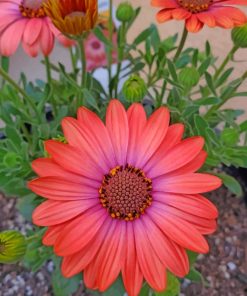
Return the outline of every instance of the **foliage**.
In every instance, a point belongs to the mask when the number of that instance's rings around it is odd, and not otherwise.
[[[103,85],[92,73],[87,73],[83,87],[78,83],[80,70],[77,66],[80,59],[78,50],[72,51],[73,71],[69,72],[62,64],[49,64],[52,76],[59,78],[45,81],[39,80],[30,83],[23,72],[17,84],[7,77],[8,67],[8,59],[3,56],[1,72],[5,79],[1,81],[2,86],[0,90],[0,117],[4,125],[0,130],[0,188],[9,196],[18,196],[18,209],[30,222],[33,209],[42,202],[41,198],[30,193],[26,186],[26,182],[35,176],[30,165],[33,159],[45,156],[44,141],[51,138],[57,138],[62,136],[60,123],[62,118],[66,116],[74,116],[78,107],[83,105],[91,109],[104,119],[105,110],[110,98],[114,94],[124,103],[126,107],[130,104],[119,85],[119,81],[133,74],[137,75],[145,81],[146,86],[143,93],[147,93],[142,102],[148,115],[155,109],[165,104],[171,111],[171,123],[182,122],[186,128],[186,136],[202,135],[205,139],[205,149],[208,155],[204,170],[217,174],[223,181],[227,188],[240,197],[242,193],[241,185],[230,175],[216,173],[214,168],[220,168],[221,165],[247,168],[247,121],[239,124],[239,117],[245,112],[240,109],[229,109],[225,106],[228,101],[238,97],[247,97],[247,92],[243,92],[241,88],[247,77],[247,71],[237,78],[233,79],[234,67],[228,67],[228,62],[232,59],[238,48],[234,47],[221,65],[216,64],[217,58],[214,54],[210,44],[206,42],[204,50],[195,49],[190,47],[183,50],[176,60],[172,59],[178,46],[178,35],[168,36],[163,40],[155,24],[144,29],[132,42],[126,42],[129,31],[139,14],[140,9],[138,8],[124,20],[116,31],[119,43],[117,72],[113,76],[108,66],[110,82],[107,90]],[[82,280],[77,276],[69,280],[63,278],[59,269],[60,260],[53,257],[51,248],[43,246],[41,240],[44,230],[38,228],[28,235],[28,243],[24,264],[35,272],[48,260],[53,259],[56,267],[52,277],[52,281],[55,295],[71,295]],[[145,284],[140,294],[142,296],[154,295],[175,296],[179,294],[180,281],[168,272],[168,287],[166,291],[160,293],[152,292],[149,287]],[[93,31],[98,39],[104,43],[107,52],[111,52],[114,45],[103,33],[103,28],[99,26]],[[117,281],[104,295],[108,296],[123,295],[124,291],[121,279]],[[189,254],[192,268],[186,278],[197,281],[203,281],[199,272],[194,269],[193,264],[197,255]],[[127,61],[127,66],[122,65],[123,60]]]

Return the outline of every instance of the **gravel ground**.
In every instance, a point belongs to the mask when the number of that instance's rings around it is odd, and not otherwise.
[[[247,296],[247,209],[243,199],[237,198],[229,193],[226,189],[222,188],[208,197],[217,205],[220,212],[217,232],[209,237],[209,241],[211,248],[209,255],[200,255],[195,267],[201,271],[206,281],[206,285],[192,283],[188,280],[185,280],[182,285],[181,296]],[[50,262],[37,273],[33,273],[18,265],[0,265],[0,296],[52,296],[51,288],[49,279],[52,271],[52,263]],[[7,229],[18,229],[24,233],[31,228],[30,224],[24,221],[22,217],[15,211],[15,199],[8,199],[0,195],[0,230]],[[75,295],[78,296],[86,295],[81,287]]]

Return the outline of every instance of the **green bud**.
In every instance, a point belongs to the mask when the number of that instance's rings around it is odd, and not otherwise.
[[[18,261],[25,255],[27,244],[24,236],[20,233],[17,231],[12,230],[8,231],[0,232],[0,263],[8,264],[15,263]]]
[[[184,67],[180,72],[178,76],[179,78],[179,80],[185,87],[190,89],[191,87],[195,86],[199,82],[200,76],[196,68],[194,67]]]
[[[126,101],[131,102],[138,102],[142,101],[147,92],[147,88],[145,82],[142,78],[137,75],[133,74],[124,84],[123,89],[123,93],[125,97]]]
[[[124,2],[120,4],[117,9],[116,14],[117,19],[121,22],[129,22],[134,16],[135,12],[132,6],[129,2]]]
[[[245,26],[237,27],[235,27],[232,31],[232,40],[235,46],[242,48],[247,48],[247,24],[243,25]]]

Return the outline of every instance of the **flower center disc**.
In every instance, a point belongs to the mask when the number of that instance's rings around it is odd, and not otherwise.
[[[111,170],[107,176],[106,174],[103,180],[102,185],[99,190],[100,196],[100,201],[103,207],[107,210],[111,217],[127,221],[131,221],[140,217],[141,214],[144,214],[146,208],[150,206],[152,201],[151,190],[152,192],[152,181],[146,177],[143,171],[130,165],[126,165],[125,167],[119,166]]]
[[[20,4],[19,9],[20,11],[23,16],[29,18],[41,18],[46,16],[45,11],[42,5],[43,0],[25,0]]]
[[[183,7],[189,11],[193,13],[199,13],[199,12],[207,10],[209,7],[213,2],[213,0],[178,0],[179,4]]]

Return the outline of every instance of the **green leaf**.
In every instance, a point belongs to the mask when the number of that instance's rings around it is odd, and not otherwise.
[[[60,259],[56,258],[57,259],[53,260],[55,263],[55,269],[52,275],[52,282],[53,292],[55,296],[66,296],[70,295],[76,291],[77,290],[81,280],[82,280],[82,278],[81,274],[79,274],[71,278],[64,278],[61,272],[60,261]]]
[[[188,279],[189,279],[194,282],[199,282],[203,283],[204,281],[202,274],[193,267],[190,270],[189,274],[185,277]]]
[[[221,140],[228,146],[234,146],[239,142],[239,138],[240,136],[238,131],[234,128],[226,128],[222,131],[221,136]]]
[[[189,259],[190,265],[193,265],[195,263],[198,256],[198,253],[193,252],[189,250],[187,250],[187,254]]]
[[[165,291],[161,292],[155,292],[155,296],[178,296],[180,292],[180,283],[178,279],[175,276],[168,272],[167,275],[167,287]]]
[[[141,43],[145,41],[148,37],[150,37],[154,29],[153,26],[150,27],[141,32],[135,39],[132,46],[136,47],[137,46]]]
[[[103,293],[101,293],[105,296],[123,296],[125,293],[125,291],[123,283],[121,278],[119,277],[109,289]]]
[[[216,97],[217,95],[214,84],[213,79],[213,77],[207,72],[205,72],[205,77],[207,84],[207,85],[211,91]]]
[[[205,72],[206,72],[211,63],[211,57],[208,57],[205,61],[204,60],[198,69],[198,71],[201,77]]]
[[[150,288],[146,282],[143,284],[143,286],[139,294],[139,296],[149,296]]]
[[[245,121],[240,124],[240,128],[241,132],[246,132],[247,130],[247,120]]]
[[[95,31],[93,31],[96,37],[107,46],[111,48],[112,46],[111,42],[110,41],[105,35],[102,30],[98,25],[94,30]]]
[[[229,175],[225,174],[215,174],[220,178],[221,178],[225,186],[233,193],[239,197],[241,197],[243,194],[242,188],[239,182],[233,177]]]
[[[12,264],[17,262],[21,260],[25,254],[27,245],[25,237],[20,233],[18,231],[11,230],[7,231],[0,232],[0,263],[8,264]]]
[[[216,105],[220,103],[221,103],[221,99],[218,97],[204,97],[206,98],[199,99],[194,102],[197,105],[201,106]]]
[[[178,77],[176,72],[176,68],[174,64],[171,60],[167,60],[167,63],[169,71],[173,80],[176,82],[178,81]]]
[[[91,92],[87,89],[83,88],[85,89],[82,89],[82,92],[85,98],[86,103],[91,107],[93,107],[96,111],[100,112],[97,101],[93,95],[92,92]]]

